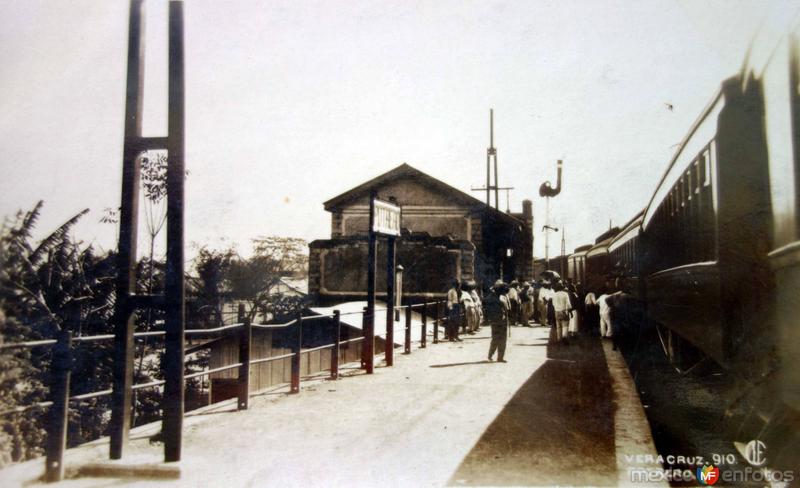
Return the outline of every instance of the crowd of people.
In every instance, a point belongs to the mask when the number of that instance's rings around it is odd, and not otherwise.
[[[621,279],[614,280],[615,286],[604,286],[597,290],[584,290],[582,285],[569,279],[561,279],[555,272],[545,272],[536,282],[513,280],[508,284],[499,279],[489,288],[481,290],[475,281],[454,281],[447,295],[447,305],[448,319],[445,325],[445,339],[451,341],[462,341],[460,334],[474,335],[482,325],[491,326],[492,334],[488,358],[491,362],[497,352],[497,362],[505,362],[505,348],[509,327],[551,327],[551,340],[561,344],[569,344],[581,336],[599,336],[612,342],[613,349],[619,349],[620,339],[631,320],[630,316],[633,300]]]

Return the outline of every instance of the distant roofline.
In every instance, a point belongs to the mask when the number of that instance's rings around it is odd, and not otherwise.
[[[525,223],[521,219],[509,213],[503,212],[468,194],[428,174],[417,169],[406,163],[402,163],[398,166],[328,200],[323,203],[325,210],[331,212],[338,207],[361,196],[364,192],[368,192],[372,188],[402,178],[412,176],[418,177],[426,182],[439,187],[444,191],[453,193],[473,207],[483,210],[488,210],[495,215],[508,220],[512,223],[519,225]]]

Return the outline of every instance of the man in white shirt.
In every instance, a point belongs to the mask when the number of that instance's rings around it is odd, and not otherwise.
[[[478,330],[482,324],[483,320],[483,310],[482,301],[478,293],[477,289],[477,285],[473,282],[470,283],[472,289],[470,292],[472,300],[475,305],[476,323],[475,330]]]
[[[548,311],[548,304],[552,299],[554,291],[549,287],[551,286],[548,282],[544,282],[542,287],[539,292],[540,320],[541,325],[552,325],[550,323]]]
[[[509,321],[510,325],[517,325],[519,313],[520,305],[520,301],[518,288],[518,282],[514,279],[510,284],[506,296],[509,302],[511,308],[509,315]]]
[[[460,284],[458,280],[454,280],[452,286],[447,294],[447,303],[448,317],[447,324],[445,328],[446,340],[451,341],[462,341],[459,337],[459,329],[461,322]]]
[[[564,289],[562,282],[557,282],[555,286],[555,292],[553,295],[552,302],[556,318],[556,338],[560,341],[566,339],[568,336],[569,324],[571,316],[572,310],[569,294]]]
[[[601,337],[612,337],[611,310],[609,299],[611,295],[603,293],[600,297],[597,298],[597,305],[599,306],[600,328],[600,333]]]

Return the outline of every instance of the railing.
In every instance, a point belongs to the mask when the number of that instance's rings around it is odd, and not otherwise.
[[[394,344],[393,335],[393,323],[395,311],[405,310],[404,345],[404,354],[411,354],[412,310],[419,309],[421,317],[419,348],[427,348],[428,315],[432,315],[433,343],[439,343],[439,327],[448,322],[448,317],[443,317],[444,301],[439,300],[386,308],[374,309],[374,315],[370,317],[366,306],[362,311],[342,313],[337,309],[330,314],[307,316],[298,315],[294,320],[281,324],[251,324],[240,307],[240,322],[211,329],[187,329],[184,336],[239,334],[238,362],[185,375],[183,380],[206,376],[238,368],[237,389],[237,409],[242,410],[249,408],[251,366],[291,358],[291,378],[289,384],[289,393],[296,394],[300,392],[301,371],[301,355],[332,348],[330,363],[330,379],[335,380],[339,378],[340,347],[344,344],[357,343],[365,340],[364,336],[341,341],[341,316],[362,314],[362,321],[373,320],[379,312],[387,312],[387,332],[385,352],[388,366],[392,366]],[[8,350],[52,346],[53,355],[50,376],[50,400],[17,407],[0,412],[0,416],[23,413],[29,410],[50,408],[45,449],[46,463],[44,479],[49,482],[60,480],[63,475],[63,457],[66,445],[69,402],[79,402],[100,397],[112,395],[113,390],[109,389],[69,396],[73,345],[92,342],[114,340],[114,334],[104,334],[91,336],[73,336],[65,329],[57,339],[49,339],[0,344],[0,350]],[[295,333],[291,353],[256,359],[251,358],[252,329],[293,329]],[[334,324],[334,343],[302,349],[302,323],[333,318]],[[164,379],[132,385],[132,391],[165,385]],[[134,332],[134,339],[165,336],[166,331]],[[362,369],[364,366],[366,348],[362,348]]]

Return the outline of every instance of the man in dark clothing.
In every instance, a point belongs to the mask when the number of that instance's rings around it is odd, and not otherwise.
[[[486,298],[484,304],[485,308],[486,318],[491,327],[492,334],[488,358],[491,361],[496,350],[498,354],[498,362],[506,362],[504,359],[508,330],[508,318],[510,310],[510,304],[507,296],[508,286],[501,280],[497,280],[490,294]]]

